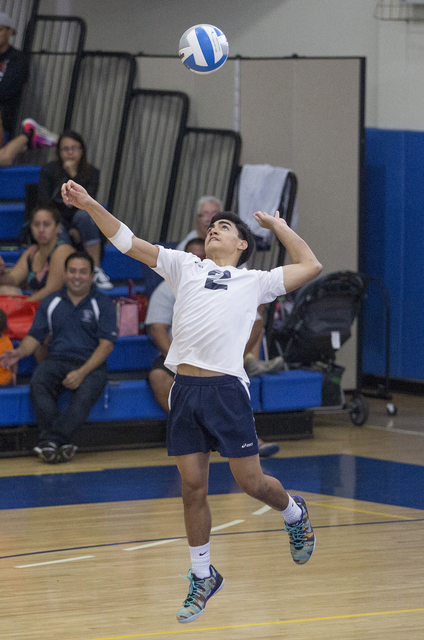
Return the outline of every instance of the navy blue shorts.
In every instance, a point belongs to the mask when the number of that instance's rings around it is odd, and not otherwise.
[[[170,411],[167,428],[167,446],[169,455],[177,456],[200,452],[206,453],[215,450],[225,457],[232,458],[247,457],[258,453],[258,443],[254,418],[247,390],[239,379],[229,375],[209,377],[191,377],[177,374],[170,395]]]

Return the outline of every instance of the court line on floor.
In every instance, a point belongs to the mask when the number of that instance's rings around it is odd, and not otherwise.
[[[387,517],[403,519],[408,520],[415,520],[415,518],[399,515],[391,514],[360,509],[355,508],[351,508],[315,502],[308,500],[307,504],[317,506],[324,507],[332,509],[336,509],[349,511],[368,514],[373,515],[377,515]]]
[[[415,435],[423,437],[424,436],[424,432],[420,431],[416,431],[403,429],[392,427],[385,427],[374,425],[366,425],[365,427],[366,429],[370,429],[384,431],[389,433],[393,433],[409,435]]]
[[[80,550],[122,546],[128,544],[144,543],[141,539],[140,541],[108,543],[95,545],[89,545],[70,548],[46,550],[0,556],[0,560],[39,555]],[[365,526],[369,526],[387,524],[408,524],[418,522],[424,522],[424,518],[417,518],[412,520],[394,520],[366,522],[337,524],[335,525],[314,525],[314,530],[323,529],[330,529],[348,527]],[[271,533],[277,533],[285,531],[284,527],[275,529],[262,529],[234,532],[228,532],[212,534],[212,537],[225,536],[248,535]],[[173,539],[165,539],[166,541],[171,540],[186,540],[186,535]],[[152,540],[155,542],[160,540]]]
[[[238,524],[240,524],[244,522],[244,520],[236,520],[220,525],[216,526],[211,528],[211,532],[213,532],[234,526]]]
[[[175,538],[171,539],[166,539],[148,543],[133,547],[122,549],[124,551],[132,551],[145,548],[161,545],[166,544],[171,542],[175,542],[181,540],[181,538]]]
[[[51,561],[48,561],[40,563],[34,563],[32,564],[15,566],[15,568],[23,568],[40,566],[47,565],[56,564],[75,561],[80,560],[91,558],[93,558],[96,556],[94,556],[90,555],[86,556],[64,559]]]
[[[252,512],[252,515],[261,515],[272,509],[270,506],[266,505],[264,505],[264,506],[256,511]]]
[[[378,612],[367,612],[356,614],[350,614],[331,616],[306,618],[258,623],[249,623],[243,624],[201,628],[180,629],[176,630],[136,634],[104,637],[100,638],[91,638],[86,640],[124,640],[132,638],[137,638],[186,633],[192,632],[197,633],[204,631],[217,631],[229,629],[238,629],[245,628],[262,627],[274,625],[281,625],[297,623],[314,622],[321,622],[348,619],[353,619],[376,616],[391,615],[405,613],[411,613],[424,612],[424,608],[419,608],[415,609],[408,609]]]
[[[123,549],[123,551],[132,551],[141,549],[160,545],[181,540],[181,538],[175,538],[171,539],[166,539],[148,543],[133,547],[129,548]],[[244,522],[244,520],[235,520],[230,522],[222,524],[212,528],[211,532],[231,527]]]

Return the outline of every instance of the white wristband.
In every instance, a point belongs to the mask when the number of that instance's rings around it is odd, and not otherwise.
[[[109,240],[119,251],[123,253],[127,253],[131,249],[132,245],[132,241],[133,233],[125,224],[121,222],[120,227],[118,231],[114,236],[109,238]]]

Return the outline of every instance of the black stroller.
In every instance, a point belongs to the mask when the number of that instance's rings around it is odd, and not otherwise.
[[[269,357],[282,355],[287,369],[302,369],[320,371],[324,377],[321,410],[347,410],[354,425],[361,426],[367,420],[369,413],[368,404],[362,393],[357,389],[347,405],[341,383],[344,368],[336,364],[336,352],[351,337],[351,326],[358,315],[365,295],[366,283],[359,274],[348,271],[337,271],[319,278],[298,290],[294,298],[292,310],[281,317],[278,327],[278,313],[273,313],[267,328],[267,338]]]

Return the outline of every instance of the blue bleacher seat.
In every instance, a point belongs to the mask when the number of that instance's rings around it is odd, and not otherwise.
[[[275,374],[261,375],[261,410],[267,412],[300,410],[308,408],[321,406],[322,400],[321,394],[323,378],[322,374],[318,372],[311,372],[300,370],[294,370],[290,371],[285,371]]]
[[[23,250],[19,249],[15,247],[11,248],[7,248],[7,245],[3,245],[0,249],[0,255],[3,259],[6,264],[16,264],[23,251]]]
[[[0,240],[4,241],[5,240],[14,239],[18,238],[25,220],[25,203],[4,203],[0,205]]]
[[[120,252],[112,244],[106,244],[104,248],[104,256],[101,263],[102,267],[111,280],[125,280],[132,279],[137,283],[141,279],[144,287],[142,292],[149,297],[154,289],[163,279],[154,271],[142,263]],[[126,287],[123,295],[127,295],[128,287]],[[115,295],[114,291],[105,293]]]
[[[104,270],[112,280],[133,279],[142,279],[144,275],[145,270],[148,269],[144,264],[122,253],[111,244],[106,244],[104,247],[104,256],[101,265]]]
[[[140,335],[136,336],[125,336],[119,337],[112,352],[107,359],[108,370],[113,372],[139,370],[142,369],[150,369],[153,362],[159,354],[158,350],[147,335]],[[31,375],[35,368],[37,363],[34,357],[30,356],[19,361],[18,366],[18,375]],[[19,341],[13,340],[14,348],[18,345]]]
[[[0,168],[0,200],[25,200],[25,185],[28,183],[38,183],[41,166],[37,165],[15,165],[13,166]]]
[[[92,409],[88,422],[140,419],[162,419],[166,417],[165,413],[156,402],[152,392],[146,380],[131,380],[108,383],[104,392]],[[35,419],[29,396],[29,385],[19,385],[19,386],[0,389],[0,426],[11,426],[25,424],[35,424]],[[60,398],[59,405],[62,409],[69,401],[70,393],[66,392]]]
[[[109,296],[114,298],[123,297],[128,297],[129,293],[129,289],[128,285],[121,285],[119,286],[114,286],[113,289],[107,290],[101,290],[101,294],[102,293]],[[145,294],[146,289],[144,284],[135,284],[135,293],[140,294]]]
[[[288,371],[277,374],[268,374],[251,379],[251,404],[255,412],[268,412],[302,410],[321,405],[321,390],[323,377],[319,372]],[[89,422],[99,422],[164,418],[165,414],[156,402],[146,380],[109,381],[104,393],[90,412]],[[21,385],[14,387],[6,387],[0,390],[0,426],[10,426],[35,423],[34,417],[29,397],[29,385]],[[66,391],[60,401],[60,406],[64,406],[70,393]]]
[[[150,368],[154,360],[159,354],[158,350],[147,335],[139,335],[137,336],[125,336],[119,337],[112,352],[107,359],[107,363],[109,371],[124,371]]]

